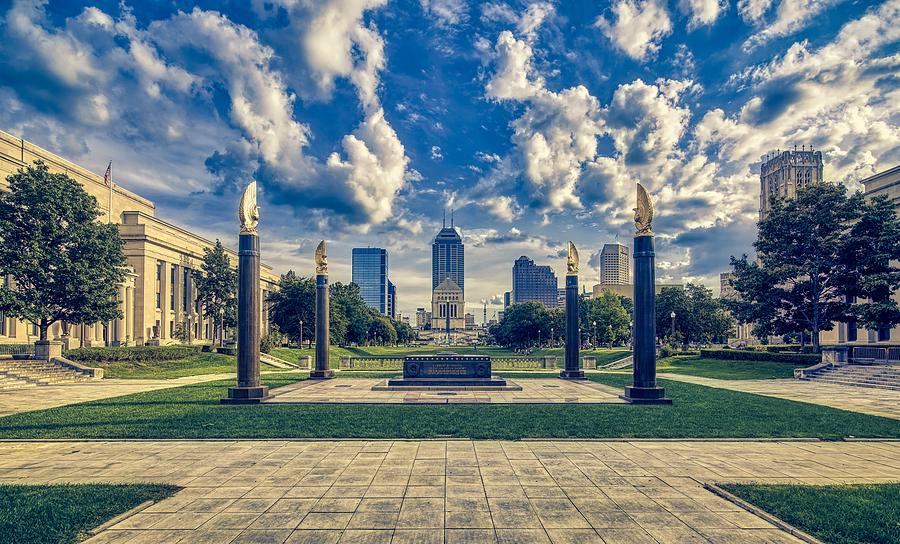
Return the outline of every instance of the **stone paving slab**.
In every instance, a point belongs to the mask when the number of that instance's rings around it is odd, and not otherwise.
[[[746,380],[725,380],[674,373],[662,373],[658,376],[667,379],[744,392],[833,407],[844,410],[892,418],[900,420],[900,391],[887,390],[791,379]]]
[[[297,382],[271,391],[273,397],[265,403],[313,404],[327,403],[350,404],[465,404],[478,403],[501,404],[557,404],[566,403],[589,404],[625,404],[624,400],[620,399],[621,390],[586,380],[564,380],[556,378],[531,378],[508,380],[508,384],[520,386],[522,390],[505,390],[485,391],[474,388],[457,388],[451,391],[421,390],[397,391],[374,390],[373,388],[384,385],[385,379],[351,378],[337,378],[330,380]]]
[[[90,542],[218,542],[289,542],[493,543],[648,542],[800,542],[769,523],[702,488],[702,482],[755,482],[820,484],[900,481],[900,442],[736,441],[536,441],[514,442],[454,440],[450,441],[0,441],[0,483],[125,482],[167,482],[185,489],[97,535]]]

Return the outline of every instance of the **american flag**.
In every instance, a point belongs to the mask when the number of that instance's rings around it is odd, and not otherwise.
[[[111,176],[111,161],[110,161],[108,166],[104,175],[104,182],[107,187],[111,187],[112,183]]]

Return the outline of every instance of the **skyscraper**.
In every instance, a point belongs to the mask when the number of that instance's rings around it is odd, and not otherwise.
[[[604,244],[600,257],[600,276],[599,280],[601,285],[625,285],[630,283],[630,258],[628,246],[617,243]]]
[[[550,266],[537,266],[534,261],[525,256],[522,256],[515,261],[512,271],[512,295],[513,303],[520,303],[530,301],[538,301],[548,308],[555,308],[557,304],[557,295],[558,283],[554,272]]]
[[[352,282],[359,286],[362,298],[368,306],[383,314],[389,315],[388,298],[388,257],[386,249],[369,247],[370,248],[352,248]]]
[[[445,223],[433,240],[432,249],[432,286],[433,290],[447,278],[452,279],[454,284],[464,293],[464,247],[460,231],[454,226],[451,214],[451,224],[448,228]]]
[[[822,151],[807,150],[804,145],[800,151],[778,151],[766,155],[761,158],[760,175],[760,201],[759,220],[765,219],[771,207],[771,201],[773,197],[794,198],[798,189],[811,183],[819,183],[824,181],[824,171]]]
[[[395,284],[389,280],[387,282],[387,297],[388,305],[387,315],[392,319],[396,319],[397,311],[397,296]]]

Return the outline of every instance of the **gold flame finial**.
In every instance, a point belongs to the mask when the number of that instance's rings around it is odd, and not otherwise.
[[[257,205],[257,183],[254,179],[246,188],[241,198],[239,208],[239,216],[241,224],[240,234],[257,234],[257,227],[259,219],[259,208]]]
[[[635,236],[652,236],[651,226],[654,210],[649,195],[644,187],[639,183],[637,183],[637,193],[636,208],[634,208]]]
[[[318,275],[328,275],[328,267],[326,249],[326,243],[323,239],[318,245],[315,251],[316,273]]]
[[[568,243],[567,268],[567,275],[571,276],[578,275],[579,263],[579,257],[578,252],[574,244],[570,240]]]

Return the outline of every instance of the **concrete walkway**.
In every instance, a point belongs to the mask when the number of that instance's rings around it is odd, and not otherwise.
[[[515,543],[800,542],[776,527],[703,489],[701,483],[753,481],[809,484],[900,481],[900,442],[577,441],[511,442],[461,441],[125,441],[93,442],[0,442],[0,483],[124,482],[167,482],[185,487],[182,491],[98,534],[91,542],[170,543],[232,542]]]
[[[660,373],[659,377],[667,379],[744,392],[827,406],[844,410],[892,418],[900,420],[900,391],[887,390],[791,379],[745,380],[725,380],[674,373]]]

